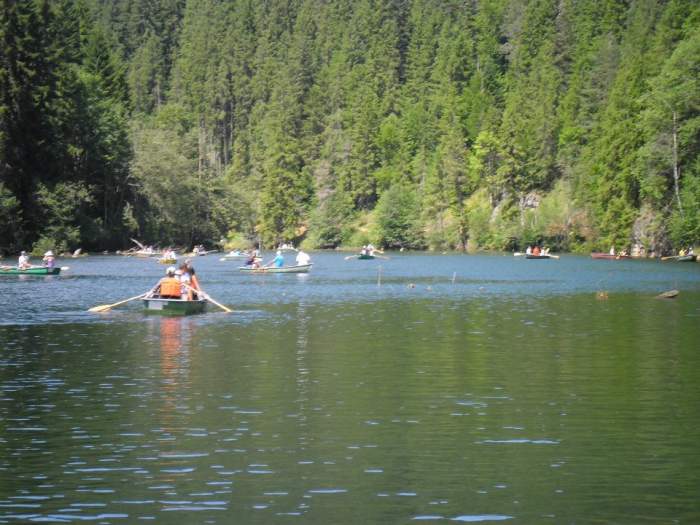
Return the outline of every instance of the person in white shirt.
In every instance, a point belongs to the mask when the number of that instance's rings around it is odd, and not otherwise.
[[[31,266],[29,262],[29,257],[27,256],[25,251],[22,251],[18,259],[18,267],[20,270],[28,268]]]
[[[310,256],[302,250],[299,250],[296,256],[296,261],[297,265],[306,265],[310,264]]]

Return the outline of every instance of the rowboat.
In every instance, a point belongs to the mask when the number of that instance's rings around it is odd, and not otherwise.
[[[525,255],[526,259],[547,259],[554,258],[554,256],[548,255],[539,255],[527,254]]]
[[[247,254],[242,252],[231,251],[219,259],[222,260],[241,260],[246,259],[250,257],[251,256]]]
[[[160,258],[159,260],[158,258],[158,263],[163,264],[170,264],[170,265],[178,263],[176,258]]]
[[[187,315],[201,313],[205,311],[207,303],[206,299],[190,300],[163,298],[148,297],[143,299],[145,309],[149,313],[155,313],[167,315]]]
[[[618,260],[621,259],[629,259],[632,257],[629,255],[619,255],[621,254],[614,255],[609,253],[603,252],[591,252],[591,258],[596,259]]]
[[[695,262],[697,258],[697,254],[689,254],[691,255],[676,256],[672,256],[662,257],[660,260],[665,261],[669,260],[679,262]]]
[[[366,254],[359,254],[357,257],[358,260],[370,260],[375,259],[375,257],[374,255]]]
[[[251,266],[245,266],[239,267],[239,271],[246,273],[308,273],[312,266],[312,263],[304,265],[289,266],[283,267],[261,267],[255,268]]]
[[[20,269],[15,266],[2,266],[0,269],[0,275],[36,275],[40,276],[51,275],[56,275],[60,274],[61,268],[59,267],[50,268],[46,267],[41,267],[37,266],[24,269]]]

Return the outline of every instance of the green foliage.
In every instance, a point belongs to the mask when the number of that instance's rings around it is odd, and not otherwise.
[[[33,251],[37,254],[44,253],[40,250],[51,249],[57,252],[61,252],[79,247],[83,236],[89,238],[96,228],[95,220],[89,217],[89,208],[93,201],[90,188],[80,183],[66,182],[57,184],[51,188],[42,184],[39,184],[35,197],[41,212],[42,221],[44,225],[43,234],[34,246]]]
[[[648,241],[656,248],[694,238],[695,181],[700,144],[699,90],[700,8],[692,1],[557,0],[453,2],[374,0],[268,2],[201,0],[98,1],[94,0],[4,2],[0,20],[0,214],[15,221],[3,236],[4,250],[49,239],[96,247],[123,246],[133,234],[152,244],[217,242],[231,232],[270,244],[307,239],[312,246],[327,247],[380,241],[387,246],[425,246],[440,249],[474,246],[504,248],[540,239],[561,248]],[[50,194],[89,188],[89,198],[79,211],[59,219]],[[526,202],[533,194],[540,200],[536,209]],[[52,215],[54,227],[38,220]]]
[[[417,221],[419,205],[416,195],[410,188],[400,185],[394,185],[381,195],[376,212],[377,216],[376,229],[377,240],[381,246],[392,249],[404,248],[413,249],[423,248],[425,244],[420,226]]]
[[[0,252],[13,252],[17,250],[17,242],[20,236],[20,226],[22,221],[20,203],[10,190],[6,188],[4,184],[0,181]]]

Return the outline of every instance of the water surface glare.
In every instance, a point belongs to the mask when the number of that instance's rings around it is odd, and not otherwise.
[[[309,275],[240,275],[235,264],[210,256],[195,260],[202,285],[213,297],[237,311],[229,316],[212,307],[207,314],[179,319],[145,315],[136,302],[96,316],[86,309],[136,295],[151,287],[164,269],[153,261],[110,256],[60,261],[71,268],[60,277],[0,278],[4,317],[0,326],[0,523],[165,523],[169,524],[474,522],[479,523],[700,523],[700,343],[700,265],[637,261],[597,261],[569,255],[557,261],[526,261],[512,256],[396,254],[388,260],[344,261],[344,254],[313,253],[314,267]],[[676,300],[659,300],[655,295],[673,287],[681,292]],[[607,301],[595,298],[600,290],[608,291]]]

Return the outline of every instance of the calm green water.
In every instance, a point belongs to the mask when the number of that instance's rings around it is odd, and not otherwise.
[[[210,313],[186,318],[147,316],[135,303],[102,315],[87,314],[86,308],[136,295],[152,286],[164,268],[151,261],[106,256],[59,262],[72,268],[61,277],[0,279],[4,318],[0,330],[0,523],[59,522],[203,524],[246,523],[406,523],[410,522],[603,523],[700,523],[700,265],[641,261],[596,261],[572,256],[556,261],[527,261],[506,256],[398,255],[382,261],[345,261],[342,254],[314,254],[314,268],[309,275],[240,275],[233,264],[210,256],[196,260],[200,281],[213,297],[237,310],[235,314]],[[653,296],[672,287],[682,291],[676,300],[658,300]],[[609,300],[596,300],[596,290],[608,290]]]

